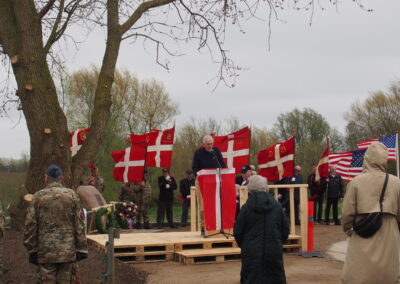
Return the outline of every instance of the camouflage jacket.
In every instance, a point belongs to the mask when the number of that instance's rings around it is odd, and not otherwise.
[[[130,185],[132,184],[130,183],[126,183],[122,185],[119,192],[119,201],[135,201],[135,196],[133,190]]]
[[[141,202],[148,203],[151,201],[151,187],[149,182],[145,182],[144,185],[140,183],[136,182],[133,182],[129,184],[125,184],[121,187],[119,195],[119,200],[122,201],[133,201],[137,204]]]
[[[53,263],[70,262],[76,260],[76,252],[87,253],[87,242],[82,208],[77,195],[73,190],[64,187],[58,183],[51,183],[46,188],[37,192],[34,199],[28,208],[28,212],[24,234],[24,244],[30,253],[34,252],[38,252],[38,263]]]

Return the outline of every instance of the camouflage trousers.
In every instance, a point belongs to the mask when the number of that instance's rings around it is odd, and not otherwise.
[[[77,262],[68,262],[66,263],[42,263],[38,265],[38,279],[39,279],[38,283],[43,284],[71,284],[80,283],[78,279],[77,268]]]
[[[136,204],[138,208],[138,210],[136,218],[135,223],[140,224],[144,223],[148,223],[149,221],[149,213],[148,215],[149,204],[146,202],[141,202],[143,203],[137,202]]]

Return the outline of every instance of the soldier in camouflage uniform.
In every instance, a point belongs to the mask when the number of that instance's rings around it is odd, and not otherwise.
[[[129,183],[124,183],[121,187],[119,193],[119,201],[123,202],[127,202],[130,201],[135,202],[135,195],[132,187],[131,186],[132,183],[128,182]]]
[[[105,188],[105,185],[104,180],[100,175],[99,177],[99,172],[98,168],[94,167],[92,168],[91,169],[92,174],[88,179],[87,184],[96,187],[100,193],[103,193]]]
[[[75,281],[77,266],[75,262],[87,258],[88,253],[83,212],[77,194],[71,189],[65,188],[61,183],[63,179],[62,175],[62,171],[58,166],[50,165],[46,172],[45,182],[47,187],[37,192],[34,199],[30,205],[28,212],[24,234],[24,244],[29,253],[29,261],[33,264],[38,265],[39,283],[49,283],[66,284]]]

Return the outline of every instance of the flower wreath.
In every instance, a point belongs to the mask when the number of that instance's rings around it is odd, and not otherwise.
[[[119,225],[122,229],[128,229],[129,227],[129,221],[131,221],[131,225],[137,215],[137,212],[138,208],[136,204],[130,201],[131,202],[124,202],[115,204],[115,216],[117,221]]]
[[[110,208],[100,208],[100,209],[96,211],[96,216],[95,220],[96,226],[97,229],[100,234],[106,234],[109,227],[113,226],[113,216],[112,212]],[[102,219],[103,215],[107,217],[106,222],[106,229],[103,228],[103,224]]]

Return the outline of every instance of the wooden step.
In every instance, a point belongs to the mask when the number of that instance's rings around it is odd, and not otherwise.
[[[236,261],[240,260],[240,248],[216,248],[214,249],[188,250],[186,250],[175,252],[175,260],[182,263],[187,264],[215,263],[225,262],[232,261]]]
[[[127,253],[123,254],[116,254],[115,257],[116,258],[124,262],[129,263],[153,262],[165,261],[169,261],[173,260],[174,256],[174,252],[147,252],[149,253],[141,254],[131,254]]]

